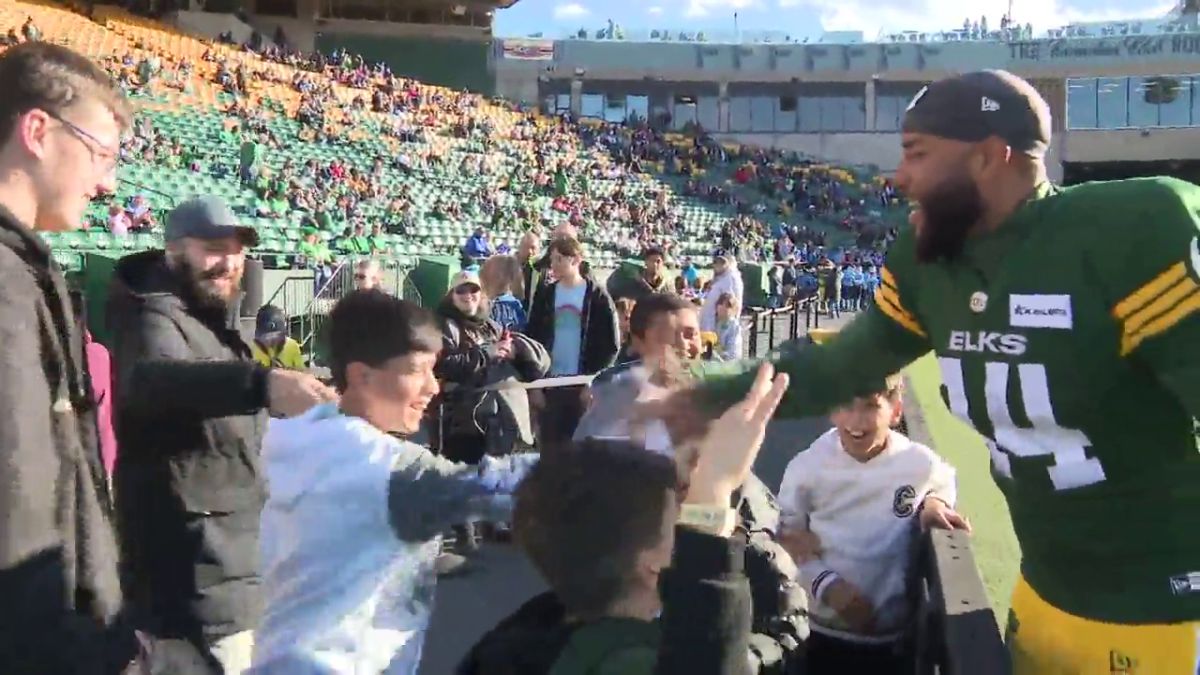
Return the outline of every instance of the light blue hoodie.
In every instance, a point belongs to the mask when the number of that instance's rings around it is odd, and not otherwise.
[[[265,612],[256,633],[252,675],[377,675],[415,675],[433,602],[436,577],[432,568],[440,548],[440,533],[454,524],[475,520],[506,520],[511,510],[511,492],[538,457],[529,453],[500,459],[485,457],[479,466],[451,463],[421,446],[385,434],[362,419],[342,414],[334,404],[325,404],[293,419],[271,420],[262,448],[269,495],[261,519],[260,541]]]

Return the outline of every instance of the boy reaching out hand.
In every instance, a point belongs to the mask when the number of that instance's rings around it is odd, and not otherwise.
[[[905,588],[911,541],[920,526],[970,530],[968,521],[953,509],[955,498],[954,469],[930,449],[893,430],[902,415],[902,379],[897,375],[888,378],[882,391],[858,398],[831,413],[832,429],[788,463],[779,492],[784,545],[798,562],[800,580],[809,593],[811,634],[808,644],[809,672],[905,672],[899,643],[909,617]]]

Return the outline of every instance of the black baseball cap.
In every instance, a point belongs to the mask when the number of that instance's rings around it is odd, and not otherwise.
[[[207,196],[190,199],[179,204],[168,214],[164,230],[164,239],[169,242],[185,238],[204,239],[221,239],[236,236],[245,246],[258,246],[259,238],[257,231],[252,227],[239,224],[239,219],[224,201],[215,197]]]
[[[279,307],[272,305],[264,305],[257,313],[256,317],[255,338],[261,340],[268,341],[285,337],[288,333],[288,323],[285,314]]]
[[[902,132],[926,134],[966,142],[979,142],[993,136],[1003,139],[1013,150],[1037,158],[1045,157],[1051,138],[1051,117],[1048,104],[1036,89],[1025,80],[1002,69],[970,72],[936,81],[924,88],[913,98],[906,111],[902,127]]]

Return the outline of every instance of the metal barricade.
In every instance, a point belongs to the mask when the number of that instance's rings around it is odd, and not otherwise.
[[[782,307],[771,309],[759,309],[751,312],[749,338],[746,342],[747,356],[752,359],[764,356],[784,342],[800,339],[808,331],[819,327],[820,315],[814,308],[814,300],[811,296],[806,298],[794,299]],[[801,321],[803,317],[803,330],[801,330]],[[780,323],[786,324],[781,328]]]

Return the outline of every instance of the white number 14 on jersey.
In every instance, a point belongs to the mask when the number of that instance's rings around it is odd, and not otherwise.
[[[987,415],[993,428],[993,437],[986,440],[995,470],[1003,476],[1013,478],[1009,454],[1018,458],[1053,455],[1055,463],[1047,469],[1055,490],[1066,490],[1103,482],[1106,477],[1099,459],[1087,457],[1086,451],[1092,444],[1082,431],[1061,426],[1056,420],[1051,403],[1045,366],[1041,364],[1020,364],[1016,365],[1023,410],[1032,427],[1018,427],[1013,421],[1007,394],[1011,367],[1007,362],[987,362],[985,366],[984,395]],[[970,423],[969,409],[961,359],[941,356],[938,360],[947,393],[950,411],[958,417]]]

